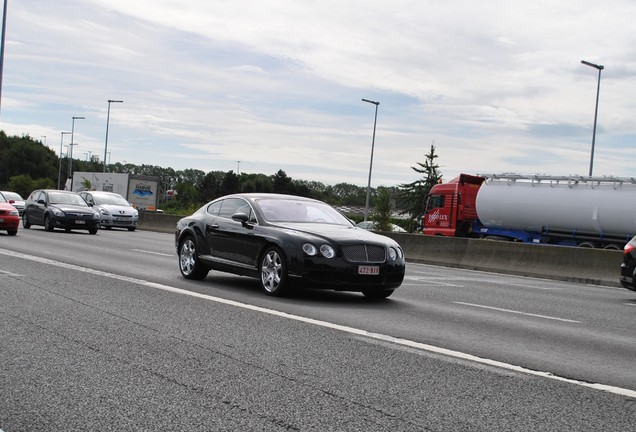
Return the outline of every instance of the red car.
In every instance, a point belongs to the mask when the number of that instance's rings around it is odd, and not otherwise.
[[[0,230],[6,230],[9,236],[13,236],[17,234],[20,219],[18,210],[10,204],[0,195],[0,216]]]

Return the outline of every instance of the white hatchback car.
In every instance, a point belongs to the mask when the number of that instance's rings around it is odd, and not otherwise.
[[[100,213],[100,224],[103,228],[110,229],[114,227],[122,228],[126,228],[130,231],[134,231],[137,228],[139,219],[139,212],[125,199],[120,195],[116,193],[100,191],[83,191],[78,194],[83,197],[86,202]]]

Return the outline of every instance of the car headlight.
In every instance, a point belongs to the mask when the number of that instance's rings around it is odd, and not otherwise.
[[[326,258],[331,258],[335,257],[336,253],[334,248],[331,246],[327,244],[323,244],[322,246],[321,244],[320,250],[321,254]]]
[[[133,213],[133,217],[137,218],[138,216],[138,211],[134,211]]]
[[[16,210],[11,210],[9,213],[9,215],[14,216],[18,216],[19,214],[20,213]]]
[[[61,210],[56,208],[52,208],[51,210],[54,215],[58,217],[64,217],[65,215],[65,213]]]
[[[306,243],[301,247],[304,253],[309,256],[316,256],[320,250],[320,254],[326,258],[331,258],[335,257],[336,253],[335,249],[331,245],[325,244],[321,245],[319,249],[311,243]]]
[[[318,251],[316,247],[312,244],[308,243],[304,243],[306,244],[303,244],[302,249],[304,253],[310,256],[314,256],[316,255]]]
[[[403,257],[403,253],[401,249],[400,248],[390,247],[389,248],[389,256],[392,261],[397,260],[395,259],[401,258]]]
[[[93,219],[95,219],[99,220],[101,218],[99,212],[95,212],[93,215]]]
[[[109,212],[107,210],[103,209],[99,209],[99,212],[102,214],[107,216],[108,214],[109,216]]]

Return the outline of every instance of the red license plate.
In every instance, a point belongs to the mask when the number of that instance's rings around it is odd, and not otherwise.
[[[363,275],[378,275],[380,274],[380,270],[379,266],[359,266],[358,269],[358,274]]]

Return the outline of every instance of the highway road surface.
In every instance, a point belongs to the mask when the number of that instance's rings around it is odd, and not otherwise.
[[[408,263],[406,281],[389,300],[369,300],[360,294],[325,291],[301,291],[287,298],[266,297],[253,279],[213,272],[202,282],[184,280],[179,273],[173,235],[143,231],[101,230],[96,236],[83,232],[46,231],[36,226],[13,237],[0,233],[0,430],[4,432],[31,431],[597,431],[636,431],[636,293],[621,288],[584,285]]]

